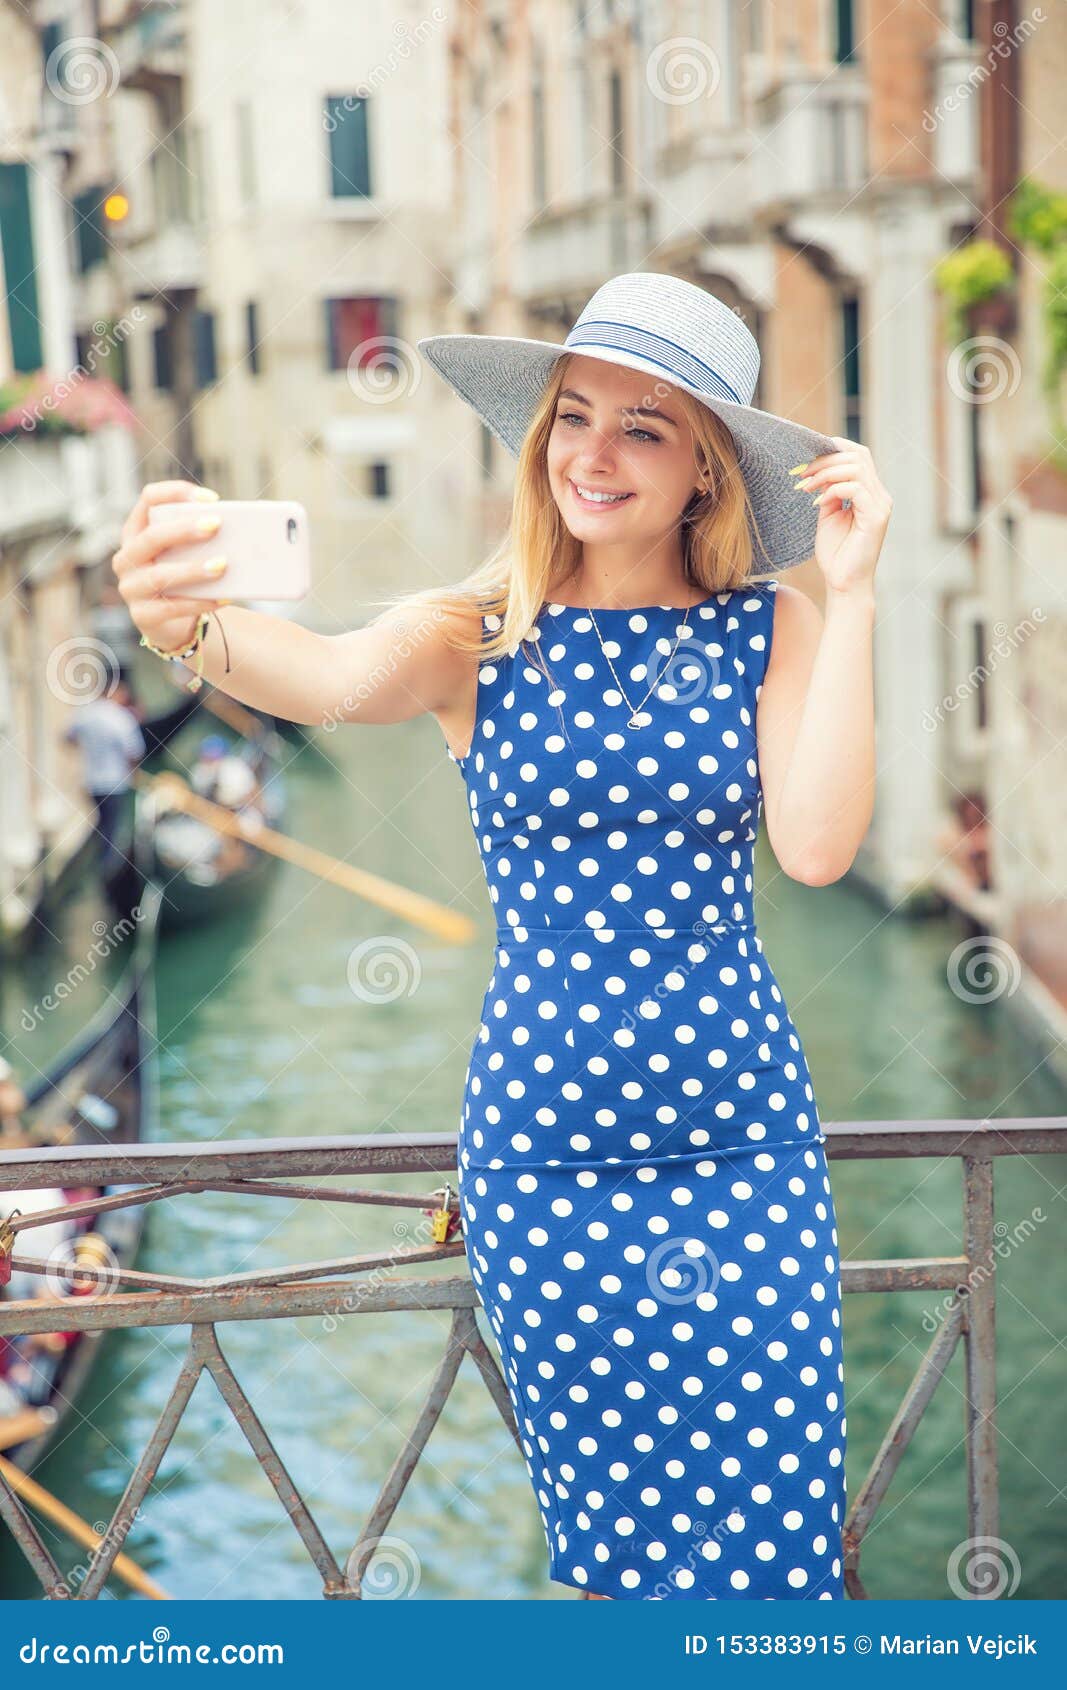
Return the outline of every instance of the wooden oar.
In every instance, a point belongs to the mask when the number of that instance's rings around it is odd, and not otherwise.
[[[0,1454],[0,1471],[12,1490],[24,1501],[63,1530],[81,1546],[92,1550],[104,1540],[89,1524],[31,1477],[24,1473],[5,1457]],[[158,1599],[170,1599],[169,1594],[143,1571],[129,1556],[121,1552],[116,1556],[112,1571],[133,1589],[146,1596]],[[0,1423],[0,1428],[5,1428],[25,1417],[19,1415]],[[21,1435],[8,1441],[21,1441]]]
[[[0,1450],[9,1448],[39,1434],[52,1424],[52,1419],[44,1414],[38,1408],[26,1407],[11,1415],[0,1417]]]
[[[182,779],[169,772],[150,777],[135,776],[136,783],[159,791],[174,808],[186,811],[219,832],[277,856],[413,922],[441,938],[467,943],[477,934],[473,921],[433,900],[345,862],[267,826],[248,825],[230,810],[194,793]]]

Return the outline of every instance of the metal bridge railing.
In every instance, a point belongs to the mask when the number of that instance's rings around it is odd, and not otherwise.
[[[466,1255],[461,1235],[437,1243],[427,1217],[424,1244],[202,1279],[125,1269],[63,1266],[65,1279],[98,1284],[98,1294],[0,1302],[0,1336],[188,1324],[189,1348],[151,1437],[75,1592],[65,1581],[28,1512],[0,1471],[0,1512],[48,1597],[86,1600],[99,1596],[203,1371],[210,1373],[319,1572],[326,1598],[359,1599],[364,1575],[448,1398],[464,1356],[470,1356],[517,1445],[523,1448],[504,1378],[476,1323],[477,1294],[466,1268],[455,1276],[417,1277],[398,1271]],[[223,1321],[450,1309],[452,1318],[438,1368],[414,1425],[383,1484],[356,1543],[340,1565],[222,1351],[215,1328]],[[868,1598],[858,1569],[863,1539],[956,1347],[963,1341],[968,1534],[973,1538],[998,1536],[996,1412],[995,1296],[998,1239],[994,1215],[994,1163],[999,1156],[1061,1154],[1067,1149],[1067,1117],[975,1121],[823,1123],[830,1159],[953,1158],[962,1166],[961,1252],[947,1257],[842,1261],[843,1292],[940,1291],[947,1293],[929,1346],[848,1513],[844,1529],[846,1591],[854,1599]],[[453,1132],[278,1140],[61,1147],[0,1153],[0,1190],[121,1186],[125,1188],[63,1209],[16,1217],[0,1235],[0,1250],[14,1248],[13,1268],[54,1275],[57,1263],[27,1256],[17,1247],[22,1233],[52,1220],[211,1191],[424,1210],[440,1208],[443,1185],[422,1194],[369,1187],[337,1188],[311,1183],[340,1176],[439,1175],[456,1182],[456,1136]]]

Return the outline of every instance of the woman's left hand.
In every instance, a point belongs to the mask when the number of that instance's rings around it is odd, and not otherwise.
[[[865,445],[843,437],[831,436],[839,450],[812,459],[794,486],[807,492],[809,497],[820,497],[814,554],[829,588],[840,592],[871,585],[889,521],[893,500],[876,472],[870,450]],[[844,499],[850,500],[849,508],[842,508]]]

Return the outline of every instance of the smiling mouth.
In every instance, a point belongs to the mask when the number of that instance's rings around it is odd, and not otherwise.
[[[610,509],[630,501],[635,495],[629,492],[623,493],[585,489],[568,477],[569,484],[576,499],[585,509]]]

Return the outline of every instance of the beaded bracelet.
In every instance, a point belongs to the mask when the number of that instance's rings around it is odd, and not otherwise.
[[[215,610],[202,612],[198,618],[193,638],[188,646],[180,650],[166,651],[154,645],[142,633],[140,645],[164,660],[183,661],[197,654],[198,660],[196,671],[186,684],[186,691],[195,692],[201,688],[203,683],[203,642],[209,626],[211,615],[215,616],[223,642],[226,659],[226,673],[230,673],[230,656],[224,628]]]

